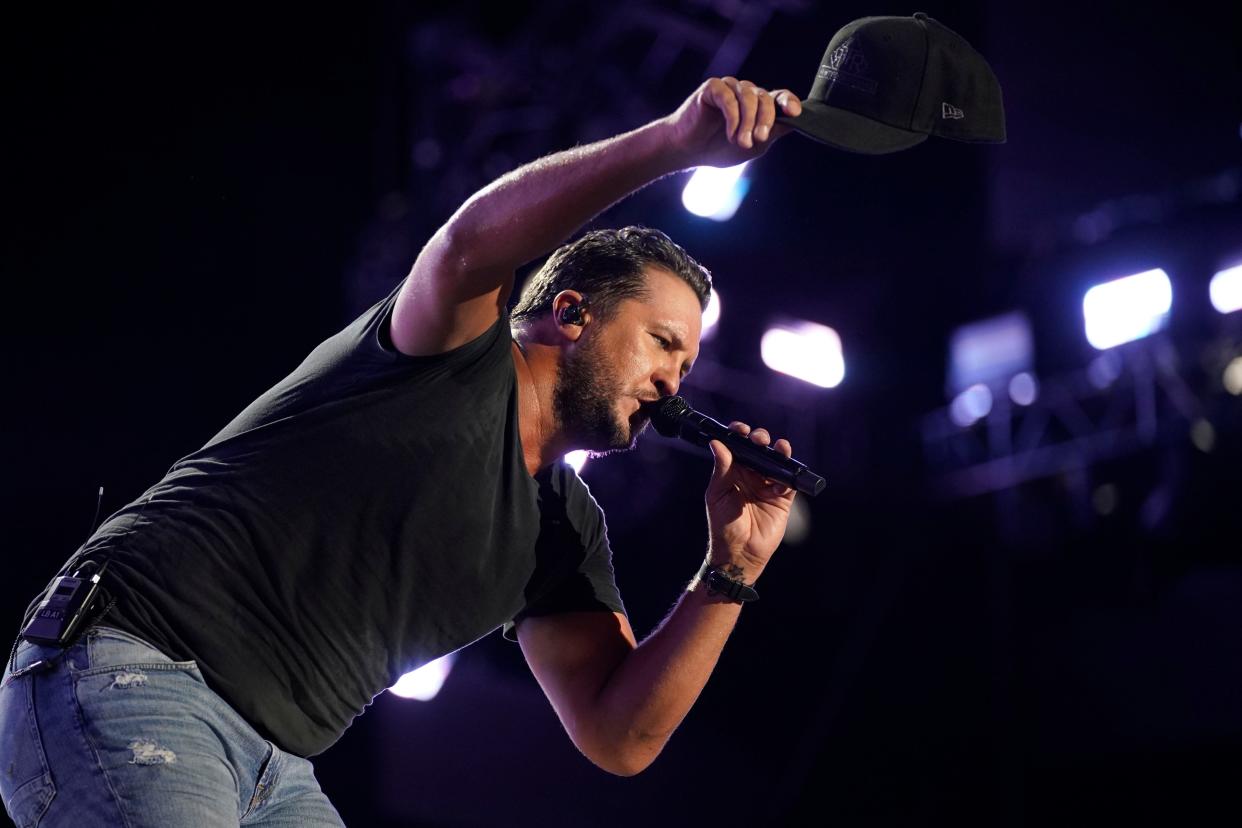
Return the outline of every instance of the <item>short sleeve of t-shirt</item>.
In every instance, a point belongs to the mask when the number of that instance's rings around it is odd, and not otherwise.
[[[604,514],[586,485],[568,464],[560,462],[538,474],[540,513],[540,533],[536,551],[536,570],[527,589],[527,605],[502,628],[505,639],[516,641],[516,625],[525,618],[546,616],[569,612],[607,611],[625,613],[624,606],[616,586]]]

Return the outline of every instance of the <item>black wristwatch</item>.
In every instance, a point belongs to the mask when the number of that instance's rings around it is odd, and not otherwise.
[[[720,594],[737,603],[744,603],[759,600],[759,594],[752,586],[730,577],[719,569],[709,568],[705,574],[705,578],[709,593],[714,594]]]

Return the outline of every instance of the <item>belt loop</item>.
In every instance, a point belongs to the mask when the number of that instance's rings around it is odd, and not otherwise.
[[[93,627],[84,631],[79,637],[77,641],[67,648],[64,658],[72,670],[80,672],[89,668],[93,659],[93,651],[95,639],[95,631]]]

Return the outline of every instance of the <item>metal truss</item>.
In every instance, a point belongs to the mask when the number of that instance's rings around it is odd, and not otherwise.
[[[563,0],[538,1],[520,24],[500,34],[470,20],[472,4],[466,1],[459,12],[414,24],[405,35],[405,84],[410,90],[393,121],[410,123],[407,149],[411,170],[407,189],[382,197],[360,239],[359,251],[347,277],[348,310],[356,314],[388,290],[397,274],[403,274],[429,234],[475,191],[518,166],[553,151],[610,137],[664,114],[670,88],[684,94],[705,76],[736,74],[776,12],[799,14],[812,8],[809,0],[693,0],[584,4]]]
[[[994,391],[995,405],[986,417],[966,429],[952,422],[947,408],[928,414],[921,423],[922,442],[934,492],[946,498],[956,499],[1005,490],[1035,479],[1082,470],[1100,462],[1144,451],[1158,445],[1194,440],[1209,451],[1217,428],[1236,426],[1242,407],[1242,398],[1227,395],[1219,380],[1228,356],[1240,352],[1237,343],[1218,343],[1210,352],[1215,355],[1187,364],[1169,337],[1157,336],[1106,352],[1086,370],[1045,381],[1036,402],[1029,406],[1014,405],[1004,390]]]
[[[443,210],[452,210],[479,187],[513,167],[552,150],[614,135],[661,114],[666,90],[674,79],[736,74],[776,10],[807,8],[806,0],[764,0],[760,2],[632,2],[591,5],[551,0],[538,4],[519,28],[502,38],[490,38],[456,20],[429,22],[410,31],[407,51],[413,96],[414,131],[411,150],[417,170],[434,175],[438,187],[426,195]]]

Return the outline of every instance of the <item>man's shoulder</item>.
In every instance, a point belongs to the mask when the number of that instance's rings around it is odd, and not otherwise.
[[[563,459],[553,464],[546,472],[548,484],[564,507],[566,514],[578,524],[584,519],[592,522],[602,522],[604,515],[603,509],[593,495],[587,483],[568,462]]]

